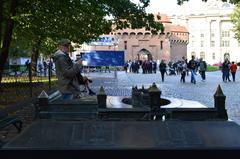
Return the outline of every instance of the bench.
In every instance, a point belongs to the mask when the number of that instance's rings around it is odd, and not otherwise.
[[[16,117],[12,117],[8,116],[8,113],[6,111],[2,110],[0,112],[0,129],[2,129],[8,126],[13,125],[15,126],[18,131],[18,133],[21,132],[22,128],[22,123],[21,119],[20,119]]]

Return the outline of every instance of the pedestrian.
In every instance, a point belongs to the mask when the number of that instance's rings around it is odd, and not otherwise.
[[[43,71],[43,67],[41,63],[38,64],[39,75],[42,76]]]
[[[193,55],[191,60],[189,61],[188,66],[189,69],[191,73],[191,83],[196,84],[196,76],[195,78],[196,74],[197,62],[196,63],[195,56]]]
[[[186,64],[188,66],[188,61],[186,57],[184,56],[183,55],[182,59]],[[188,67],[187,66],[186,73],[187,77],[189,75],[188,71]]]
[[[46,78],[47,75],[48,65],[46,61],[44,59],[43,63],[44,71],[44,75]]]
[[[234,62],[233,60],[231,65],[230,66],[230,70],[232,75],[232,79],[234,83],[235,81],[235,77],[237,69],[237,66]]]
[[[159,63],[159,68],[161,75],[162,82],[164,82],[164,75],[166,72],[166,68],[167,66],[165,62],[163,61],[165,60],[161,60],[160,65]]]
[[[82,62],[80,59],[75,62],[77,63],[73,63],[73,62],[69,56],[71,43],[70,40],[66,39],[63,39],[59,41],[59,49],[54,55],[54,61],[56,69],[56,73],[58,80],[58,88],[59,90],[62,94],[62,99],[66,100],[71,99],[78,97],[79,97],[80,91],[79,80],[77,75],[80,74],[80,70],[82,66]],[[90,89],[89,92],[90,96],[93,93]],[[88,83],[85,84],[88,85]]]
[[[207,65],[205,61],[204,62],[203,58],[200,58],[199,63],[199,72],[201,76],[203,82],[204,81],[206,80],[206,74],[205,73],[207,69]]]
[[[157,67],[157,63],[158,62],[154,61],[152,63],[153,74],[154,72],[156,74]]]
[[[185,79],[187,70],[187,65],[185,61],[181,61],[179,68],[180,74],[181,72],[181,77],[180,82],[181,82],[185,83]]]
[[[24,72],[29,71],[30,65],[30,63],[28,59],[25,63],[26,69],[24,70],[26,71]]]
[[[105,66],[105,74],[107,71],[107,69],[110,74],[111,72],[109,66]]]
[[[125,62],[124,65],[124,69],[127,74],[128,66],[128,62]]]
[[[229,67],[229,63],[228,59],[225,59],[222,65],[222,76],[223,82],[227,82],[227,79],[230,83],[229,75],[229,72],[230,68]]]

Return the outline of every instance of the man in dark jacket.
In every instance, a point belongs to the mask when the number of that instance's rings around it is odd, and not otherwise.
[[[202,81],[205,81],[206,79],[206,73],[205,73],[207,69],[207,65],[205,61],[204,62],[203,58],[200,58],[199,65],[199,71],[201,75],[202,79]]]
[[[192,59],[189,61],[188,66],[189,69],[191,73],[191,83],[197,84],[196,83],[196,76],[195,78],[196,74],[197,62],[195,60],[195,56],[192,56]]]
[[[71,44],[70,40],[66,39],[63,39],[59,41],[59,50],[55,53],[53,58],[55,63],[56,73],[58,80],[58,87],[59,89],[62,94],[62,98],[65,99],[73,99],[73,97],[78,95],[80,93],[80,89],[78,79],[77,73],[78,75],[82,66],[82,62],[81,60],[77,60],[76,63],[73,63],[73,62],[69,56],[70,48]],[[89,91],[89,95],[93,94],[95,93],[90,90]]]
[[[161,63],[159,65],[159,70],[161,74],[162,82],[164,82],[164,76],[166,72],[166,67],[167,67],[165,62],[163,61],[165,60],[161,60]]]

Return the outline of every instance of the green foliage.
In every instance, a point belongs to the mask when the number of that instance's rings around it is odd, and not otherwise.
[[[232,14],[231,13],[231,18],[233,25],[234,23],[233,30],[235,33],[235,37],[239,42],[240,40],[240,18],[239,20],[240,14],[240,4],[237,4]]]
[[[111,33],[113,24],[118,29],[128,28],[129,27],[134,29],[145,27],[153,32],[158,32],[159,30],[163,30],[163,24],[154,21],[154,15],[145,13],[145,7],[149,5],[149,0],[140,0],[139,4],[132,3],[130,0],[120,0],[116,1],[108,0],[58,0],[54,1],[44,0],[21,0],[18,7],[17,14],[13,19],[15,20],[14,37],[11,47],[27,50],[27,53],[33,47],[37,47],[42,54],[47,55],[51,54],[56,48],[56,41],[62,38],[67,38],[76,43],[80,44],[84,42],[87,42],[98,37],[103,34]],[[105,18],[110,17],[112,18]]]
[[[216,66],[207,65],[207,71],[209,71],[210,72],[219,70],[219,68],[220,67]]]

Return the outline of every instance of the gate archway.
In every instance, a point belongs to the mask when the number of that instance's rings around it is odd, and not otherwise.
[[[141,61],[147,60],[151,60],[152,59],[152,55],[151,54],[149,50],[148,52],[148,50],[144,48],[142,49],[138,52],[138,60],[143,60]]]

